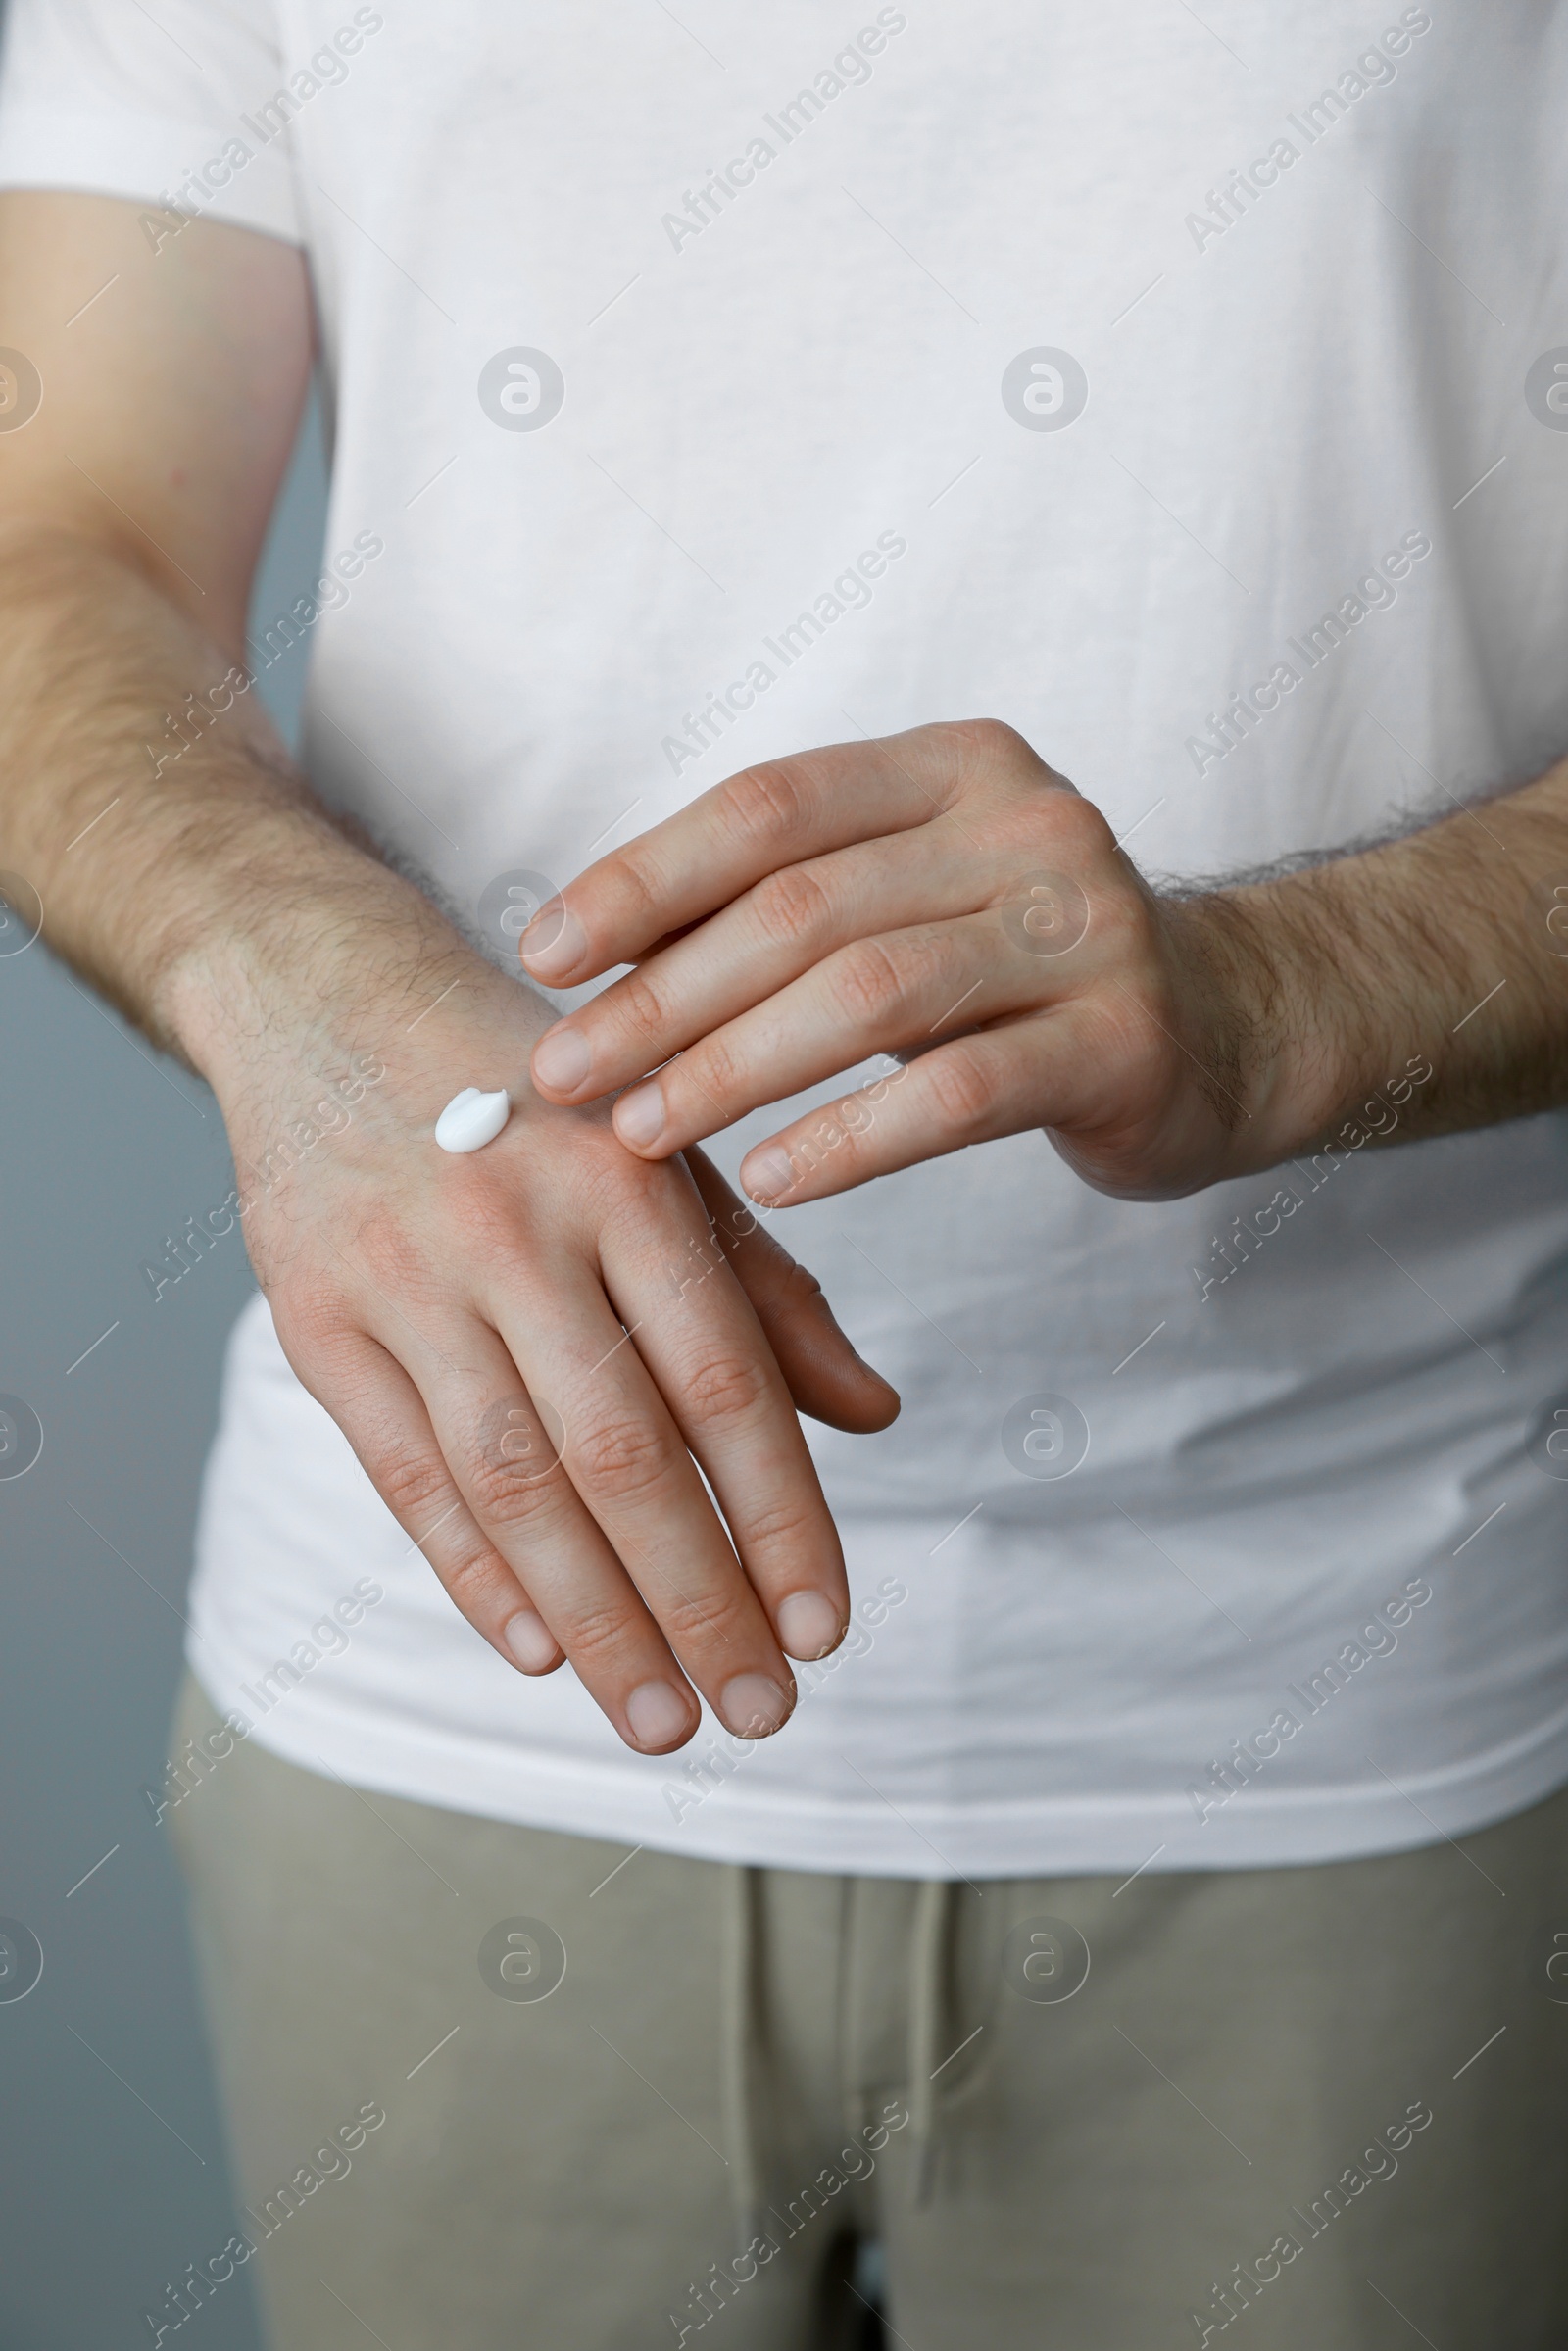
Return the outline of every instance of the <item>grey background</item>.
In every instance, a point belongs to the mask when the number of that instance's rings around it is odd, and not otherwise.
[[[143,2318],[186,2268],[220,2249],[232,2227],[229,2183],[187,1945],[181,1884],[167,1837],[138,1791],[164,1772],[201,1463],[214,1427],[222,1343],[252,1285],[237,1229],[156,1303],[137,1268],[185,1218],[220,1201],[233,1177],[214,1098],[82,989],[39,944],[0,963],[0,1042],[7,1104],[0,1135],[0,1391],[24,1396],[43,1422],[44,1450],[28,1473],[0,1487],[0,1913],[27,1924],[44,1948],[44,1975],[28,1997],[0,2005],[0,2327],[3,2351],[105,2351],[152,2341]],[[306,423],[258,577],[251,622],[256,635],[315,578],[322,532],[326,471],[316,411]],[[192,2321],[201,2351],[256,2351],[260,2337],[243,2270]],[[260,690],[292,741],[309,646],[301,644],[263,674]]]

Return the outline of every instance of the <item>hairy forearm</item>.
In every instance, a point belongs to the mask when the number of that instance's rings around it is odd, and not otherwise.
[[[1190,901],[1174,911],[1192,958],[1224,968],[1246,1011],[1229,1064],[1210,1073],[1227,1097],[1240,1166],[1262,1166],[1334,1138],[1406,1065],[1431,1067],[1390,1127],[1389,1139],[1411,1140],[1482,1126],[1568,1104],[1568,765],[1567,760],[1527,786],[1384,846],[1268,882]],[[1562,906],[1560,938],[1547,925],[1554,906]]]
[[[467,953],[435,908],[324,811],[286,754],[250,684],[242,647],[221,643],[183,616],[146,575],[111,546],[65,528],[12,525],[0,550],[0,869],[20,874],[41,898],[45,940],[159,1044],[213,1076],[215,1060],[242,1060],[276,998],[309,1007],[313,986],[327,996],[356,968],[367,1001],[413,990],[428,1002],[432,969]]]

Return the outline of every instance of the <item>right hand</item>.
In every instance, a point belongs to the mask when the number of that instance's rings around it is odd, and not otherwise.
[[[608,1106],[563,1110],[533,1094],[526,1076],[531,1046],[553,1017],[549,1004],[467,950],[422,903],[396,976],[310,972],[279,955],[262,987],[223,984],[207,1001],[250,1001],[254,1016],[211,1025],[199,1057],[228,1119],[251,1256],[292,1368],[341,1427],[381,1496],[468,1620],[500,1655],[528,1674],[554,1671],[565,1658],[627,1744],[657,1754],[684,1744],[701,1720],[692,1685],[736,1735],[766,1736],[786,1720],[797,1694],[785,1656],[812,1658],[835,1648],[849,1621],[843,1554],[791,1401],[839,1427],[886,1427],[898,1396],[848,1346],[816,1285],[761,1229],[699,1151],[656,1165],[629,1154],[612,1134]],[[504,1134],[475,1153],[453,1157],[433,1144],[434,1118],[462,1084],[509,1088],[515,1107]],[[302,1119],[320,1133],[303,1151],[286,1138]],[[314,1109],[349,1098],[347,1118]]]

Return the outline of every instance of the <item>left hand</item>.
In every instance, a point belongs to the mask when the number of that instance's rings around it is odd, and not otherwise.
[[[591,868],[522,935],[519,952],[530,976],[550,987],[575,986],[624,961],[640,967],[547,1031],[532,1054],[532,1082],[549,1101],[577,1105],[623,1087],[612,1124],[628,1151],[655,1160],[879,1053],[895,1057],[891,1073],[796,1121],[747,1154],[740,1179],[755,1200],[784,1205],[844,1191],[874,1176],[1009,1133],[1038,1128],[1092,1186],[1123,1198],[1169,1198],[1271,1162],[1288,1149],[1264,1015],[1280,993],[1243,893],[1185,901],[1156,898],[1119,850],[1106,820],[1008,726],[986,721],[924,726],[880,742],[835,746],[746,770]]]

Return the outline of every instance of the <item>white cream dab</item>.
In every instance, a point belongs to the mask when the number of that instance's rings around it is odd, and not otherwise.
[[[466,1153],[479,1150],[500,1134],[509,1120],[512,1105],[509,1093],[505,1090],[487,1093],[470,1086],[461,1091],[450,1101],[436,1122],[434,1137],[436,1144],[447,1152]]]

